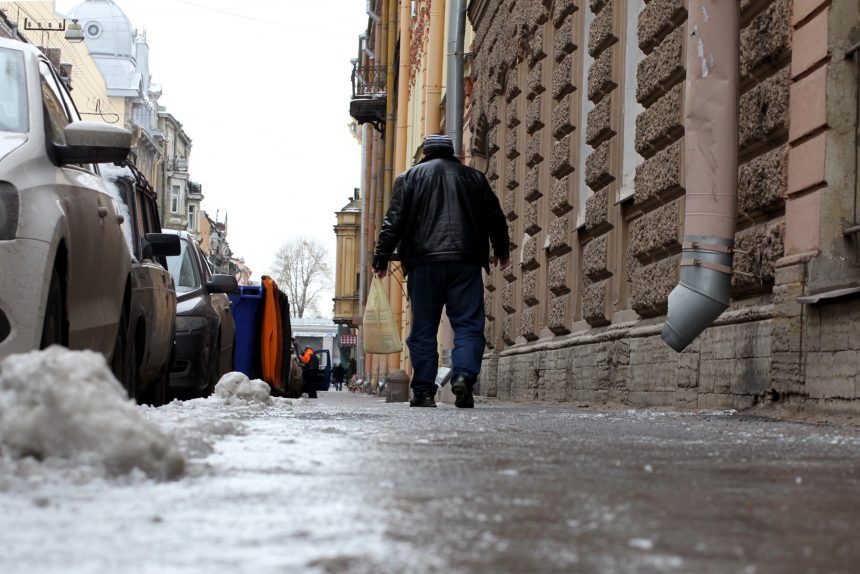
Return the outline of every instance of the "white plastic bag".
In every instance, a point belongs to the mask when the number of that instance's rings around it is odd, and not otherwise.
[[[388,354],[401,352],[402,348],[398,327],[395,322],[388,298],[379,277],[373,276],[363,317],[363,342],[365,352],[375,354]]]

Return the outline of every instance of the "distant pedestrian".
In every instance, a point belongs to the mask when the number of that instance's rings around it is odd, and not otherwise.
[[[423,142],[423,157],[419,164],[397,177],[373,257],[373,269],[379,277],[385,277],[391,255],[396,247],[405,272],[409,278],[407,285],[412,309],[412,326],[407,341],[414,370],[411,384],[413,395],[410,405],[414,407],[435,407],[435,380],[438,366],[437,333],[444,305],[454,332],[452,392],[456,395],[455,405],[460,408],[472,408],[474,404],[472,389],[479,373],[485,345],[482,267],[489,272],[491,242],[494,255],[492,261],[503,269],[509,265],[509,240],[506,221],[498,200],[483,173],[460,163],[456,157],[451,139],[442,135],[428,135]]]
[[[332,376],[334,380],[336,390],[341,392],[344,380],[346,372],[343,366],[339,363],[335,363],[332,369]]]

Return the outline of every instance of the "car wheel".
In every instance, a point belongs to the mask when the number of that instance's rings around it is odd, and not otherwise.
[[[44,349],[52,345],[57,345],[68,346],[66,322],[66,304],[63,286],[59,273],[55,270],[52,274],[45,311],[42,336],[39,348]]]
[[[291,362],[290,373],[290,377],[287,398],[299,398],[302,396],[303,388],[303,381],[301,369],[295,362]]]
[[[137,390],[136,385],[137,372],[136,363],[137,363],[135,338],[129,336],[129,310],[124,306],[121,316],[111,364],[112,371],[119,382],[125,387],[130,398],[135,399]]]
[[[152,406],[162,406],[168,403],[169,372],[169,365],[166,365],[163,370],[162,374],[157,382],[152,389]]]
[[[168,402],[169,372],[169,366],[166,366],[163,370],[162,374],[153,382],[141,396],[137,402],[141,404],[148,404],[155,407],[162,406]]]

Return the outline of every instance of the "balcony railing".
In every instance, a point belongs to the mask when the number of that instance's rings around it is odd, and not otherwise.
[[[387,70],[385,65],[375,65],[361,66],[356,63],[353,68],[352,77],[353,99],[378,95],[386,93],[386,82]]]
[[[353,68],[352,77],[353,96],[350,105],[350,114],[358,124],[370,123],[380,132],[384,131],[387,94],[386,93],[386,65],[379,65],[361,66],[356,63]]]

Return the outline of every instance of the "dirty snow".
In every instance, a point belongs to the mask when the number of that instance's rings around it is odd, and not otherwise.
[[[259,379],[251,380],[241,372],[232,372],[224,375],[215,386],[214,393],[217,397],[221,398],[228,402],[243,401],[255,401],[267,404],[271,403],[270,387],[267,383]]]
[[[213,451],[213,444],[220,436],[244,434],[244,420],[273,404],[268,385],[237,372],[226,373],[218,383],[213,397],[182,402],[176,400],[160,409],[137,405],[127,398],[126,390],[114,377],[102,355],[88,351],[70,351],[57,346],[46,350],[11,356],[0,362],[0,488],[11,488],[15,478],[29,480],[72,475],[80,482],[130,475],[132,481],[137,474],[159,480],[175,479],[186,471],[186,457],[205,457]],[[292,402],[283,400],[276,406],[275,411],[291,408]]]
[[[93,476],[113,476],[127,474],[136,469],[153,478],[164,479],[174,478],[182,473],[185,461],[172,438],[143,416],[139,408],[127,398],[125,390],[114,377],[102,355],[88,351],[70,351],[57,346],[46,350],[11,356],[0,362],[0,451],[4,466],[19,467],[28,459],[40,461],[53,468],[72,468]]]

